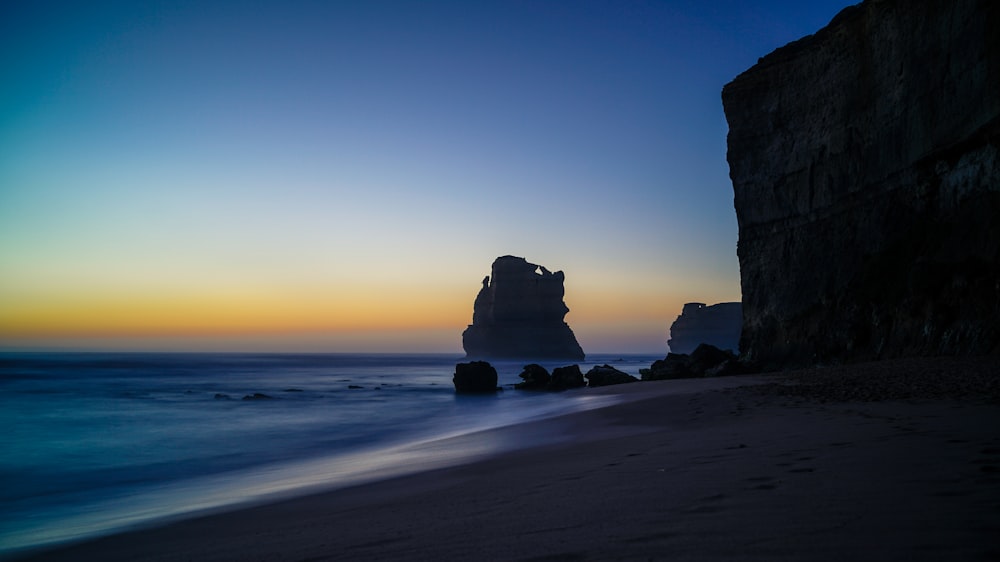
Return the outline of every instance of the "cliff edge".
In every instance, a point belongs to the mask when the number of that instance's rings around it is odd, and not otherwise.
[[[551,272],[544,267],[527,262],[523,257],[501,256],[493,262],[490,276],[483,279],[482,286],[474,302],[473,322],[463,333],[463,346],[469,358],[528,358],[584,360],[584,353],[564,318],[569,309],[563,301],[565,276],[562,271]]]
[[[728,155],[737,216],[744,319],[740,346],[743,357],[767,366],[850,361],[917,355],[1000,354],[1000,32],[1000,3],[993,0],[869,0],[841,12],[824,30],[776,50],[724,87],[722,98],[729,126]]]

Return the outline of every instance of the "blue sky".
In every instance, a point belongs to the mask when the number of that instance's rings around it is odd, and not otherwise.
[[[497,255],[513,254],[567,273],[568,320],[586,351],[664,351],[668,326],[686,301],[716,302],[740,299],[736,223],[725,155],[726,123],[719,96],[723,85],[773,49],[820,29],[846,2],[258,2],[4,3],[0,16],[0,348],[329,350],[334,351],[458,351],[480,281]]]

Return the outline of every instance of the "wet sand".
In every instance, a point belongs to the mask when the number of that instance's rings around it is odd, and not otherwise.
[[[557,431],[567,436],[564,442],[520,450],[459,466],[172,523],[33,554],[31,560],[853,560],[1000,560],[1000,407],[986,388],[958,395],[907,391],[913,384],[896,384],[907,395],[844,393],[826,383],[809,392],[803,382],[842,378],[833,370],[810,374],[639,383],[585,391],[622,396],[622,404],[501,429],[505,436]],[[953,377],[964,382],[971,368],[987,387],[1000,376],[1000,363],[991,358],[972,364],[947,360],[878,363],[879,380]],[[876,377],[848,381],[854,388]],[[491,439],[493,431],[467,438]],[[864,375],[864,366],[845,369]]]

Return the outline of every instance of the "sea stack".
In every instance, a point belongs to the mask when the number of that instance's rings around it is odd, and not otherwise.
[[[739,229],[738,251],[743,297],[743,327],[740,347],[744,359],[771,367],[928,355],[1000,354],[1000,3],[995,0],[869,0],[840,12],[825,29],[772,52],[726,86],[721,94],[729,126],[728,155]]]
[[[742,303],[738,302],[721,303],[708,306],[698,302],[685,304],[681,313],[671,325],[668,345],[672,353],[683,354],[690,354],[701,344],[708,344],[723,350],[738,352],[742,321]]]
[[[564,318],[569,309],[563,301],[565,276],[562,271],[551,272],[544,267],[527,262],[524,258],[507,255],[497,258],[492,265],[491,276],[485,277],[474,304],[473,323],[463,332],[463,346],[469,358],[500,358],[584,360],[584,353]]]

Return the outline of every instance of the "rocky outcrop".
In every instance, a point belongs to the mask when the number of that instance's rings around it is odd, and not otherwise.
[[[498,373],[490,363],[483,361],[474,361],[467,363],[457,363],[453,379],[456,393],[470,394],[475,393],[492,393],[497,391]]]
[[[684,305],[682,312],[671,325],[668,346],[673,353],[688,354],[703,343],[735,352],[739,351],[739,341],[742,324],[742,302],[730,302],[707,306],[703,303],[688,303]]]
[[[669,353],[664,359],[655,361],[649,369],[640,369],[641,380],[645,381],[730,375],[740,373],[753,367],[739,363],[736,353],[707,344],[701,344],[690,354]]]
[[[570,365],[572,366],[558,367],[553,369],[547,390],[559,391],[587,386],[582,373],[578,365]]]
[[[848,361],[918,355],[1000,353],[1000,56],[1000,4],[994,0],[870,0],[841,12],[824,30],[772,52],[724,88],[722,96],[729,127],[728,156],[737,212],[744,321],[740,348],[744,357],[768,366]]]
[[[547,390],[551,380],[551,376],[546,368],[537,364],[530,364],[525,366],[519,376],[523,382],[515,384],[515,388],[519,390]]]
[[[551,375],[543,366],[536,364],[525,365],[519,376],[523,381],[514,385],[517,390],[550,391],[559,391],[586,386],[594,387],[633,382],[640,380],[608,365],[592,367],[584,376],[578,365],[555,368]]]
[[[596,366],[590,369],[584,376],[587,379],[589,387],[596,387],[637,382],[640,380],[635,377],[623,372],[609,365],[606,364],[601,366]]]
[[[473,323],[463,332],[463,346],[468,357],[487,358],[536,358],[582,360],[585,354],[564,318],[569,309],[563,301],[564,291],[564,274],[560,271],[553,273],[541,266],[527,262],[523,257],[503,256],[493,262],[492,275],[485,278],[474,304]]]

